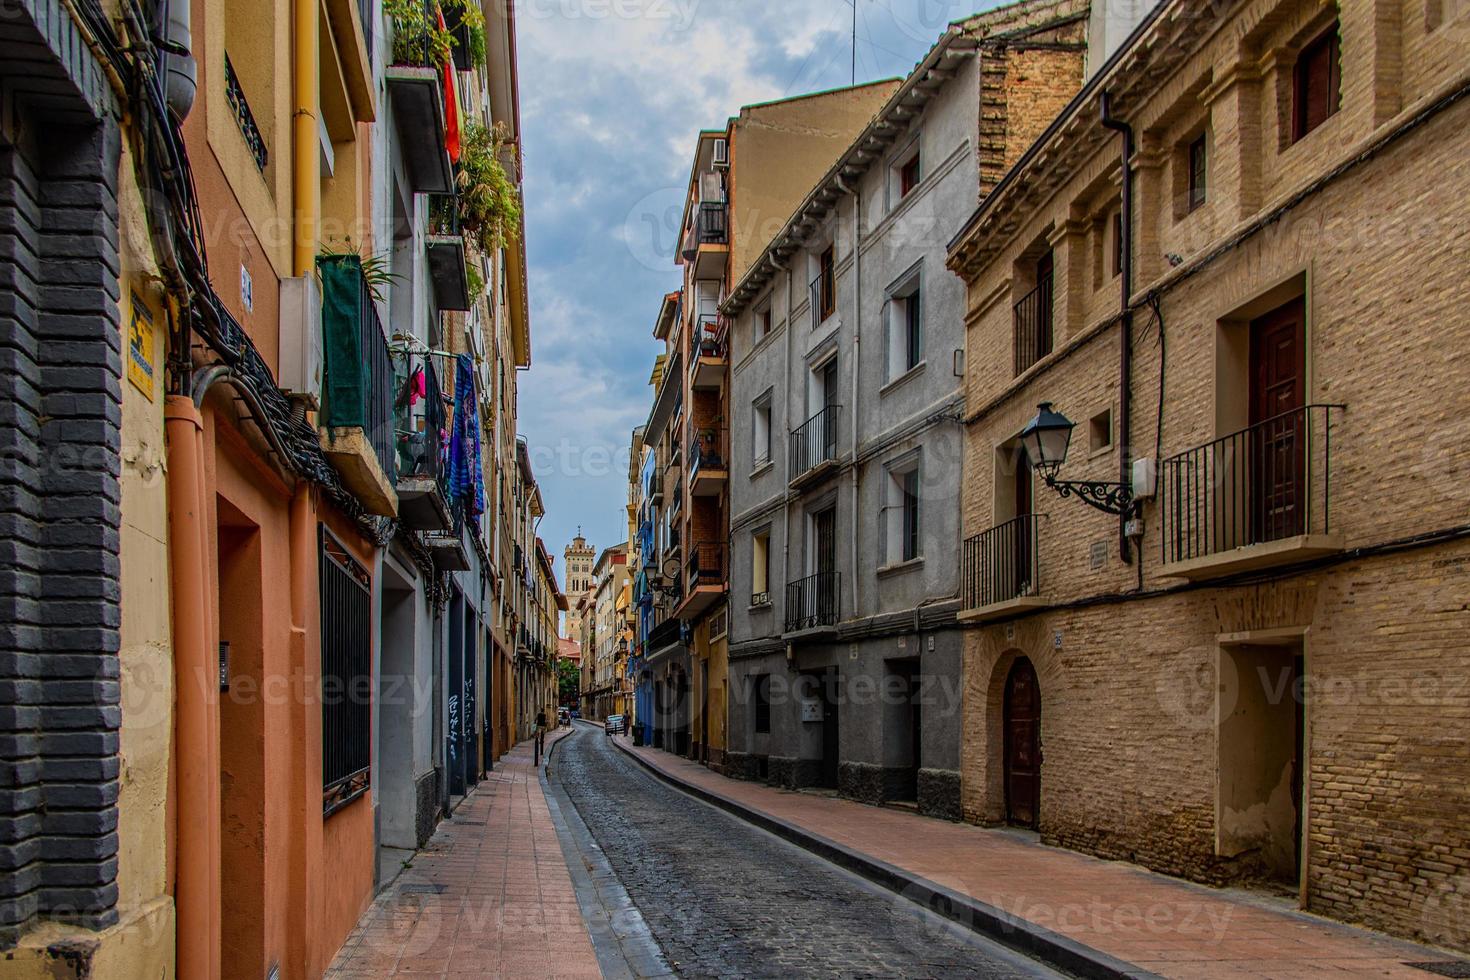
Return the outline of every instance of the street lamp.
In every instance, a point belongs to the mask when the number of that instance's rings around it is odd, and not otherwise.
[[[1102,481],[1065,481],[1056,479],[1056,475],[1067,456],[1074,423],[1052,408],[1052,403],[1044,402],[1038,406],[1038,413],[1022,432],[1020,437],[1023,448],[1034,471],[1062,497],[1074,496],[1091,506],[1107,513],[1128,517],[1134,516],[1137,506],[1130,487],[1122,483]]]

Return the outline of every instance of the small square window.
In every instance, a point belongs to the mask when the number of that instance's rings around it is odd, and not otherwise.
[[[1336,113],[1340,105],[1340,40],[1338,23],[1334,22],[1327,30],[1303,47],[1297,59],[1293,72],[1293,142],[1302,139]]]
[[[1206,135],[1202,133],[1189,144],[1187,152],[1188,174],[1188,188],[1187,207],[1190,212],[1205,204],[1207,197],[1207,160]]]
[[[757,311],[755,316],[756,320],[756,336],[758,340],[769,335],[772,328],[772,316],[770,306]]]
[[[1089,421],[1088,431],[1089,435],[1089,452],[1094,453],[1100,452],[1111,448],[1113,427],[1111,409],[1095,414]]]

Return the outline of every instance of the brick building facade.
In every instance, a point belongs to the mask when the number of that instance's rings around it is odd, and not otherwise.
[[[1202,4],[1164,2],[1000,182],[951,246],[950,264],[968,283],[965,478],[965,686],[963,784],[966,819],[1035,826],[1044,840],[1211,883],[1249,882],[1297,895],[1303,908],[1459,949],[1470,948],[1462,914],[1470,866],[1467,824],[1466,585],[1466,412],[1453,384],[1470,325],[1453,292],[1467,255],[1467,37],[1433,0],[1328,4],[1267,0]],[[1135,525],[1055,493],[1018,439],[1043,401],[1078,422],[1059,480],[1126,483],[1139,494]],[[1124,170],[1124,136],[1099,120],[1107,112],[1137,144]],[[1422,394],[1415,386],[1432,377],[1451,383]]]

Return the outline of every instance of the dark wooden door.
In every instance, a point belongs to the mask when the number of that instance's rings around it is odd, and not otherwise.
[[[822,765],[822,778],[824,788],[838,789],[839,781],[839,761],[840,743],[838,721],[838,701],[836,689],[838,681],[838,674],[836,668],[830,668],[820,676],[821,691],[823,748]]]
[[[1031,523],[1027,518],[1032,514],[1032,470],[1028,460],[1023,454],[1018,456],[1014,484],[1016,521],[1012,525],[1012,538],[1014,545],[1012,552],[1013,567],[1010,571],[1009,588],[1003,590],[1003,598],[1012,598],[1025,594],[1030,590],[1033,564],[1032,543],[1030,532]]]
[[[1037,286],[1036,301],[1037,305],[1036,360],[1049,355],[1053,348],[1053,304],[1054,294],[1053,283],[1054,261],[1052,252],[1048,251],[1038,260],[1036,268],[1036,280]]]
[[[1003,712],[1004,736],[1004,771],[1007,817],[1009,823],[1034,828],[1039,824],[1041,753],[1041,702],[1038,679],[1029,658],[1021,657],[1014,663],[1007,678]]]
[[[463,795],[466,791],[463,744],[464,688],[465,683],[462,627],[464,611],[462,597],[456,592],[450,600],[447,657],[448,683],[447,715],[444,733],[449,792],[451,796]]]
[[[1304,533],[1306,500],[1305,469],[1306,459],[1305,376],[1304,307],[1299,298],[1253,321],[1250,326],[1250,430],[1247,448],[1250,471],[1249,483],[1252,544]]]
[[[829,625],[835,622],[837,596],[836,575],[836,508],[829,508],[816,514],[814,519],[815,575],[811,582],[814,593],[811,606],[820,624]]]

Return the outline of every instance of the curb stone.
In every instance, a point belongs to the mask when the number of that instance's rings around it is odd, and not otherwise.
[[[662,781],[687,794],[715,806],[912,901],[930,911],[1010,948],[1036,957],[1071,974],[1096,980],[1140,980],[1158,975],[1006,912],[1002,909],[960,893],[718,793],[694,785],[658,767],[631,749],[622,739],[611,739],[617,747]]]

